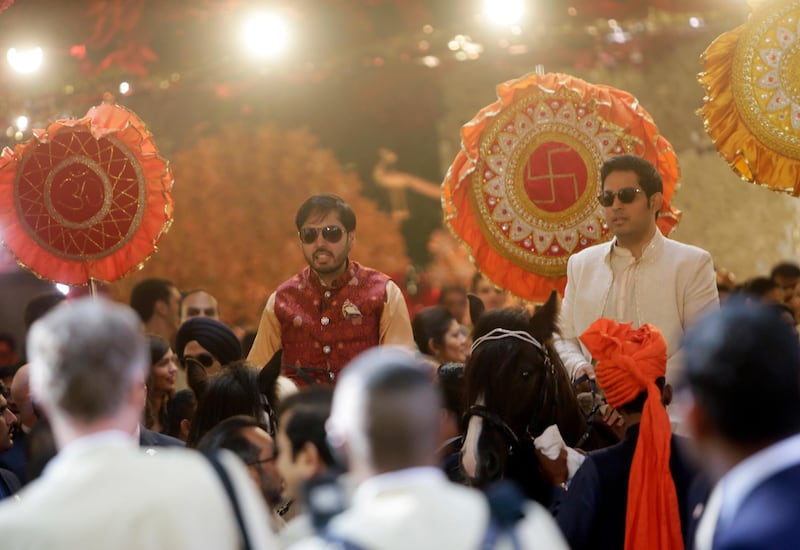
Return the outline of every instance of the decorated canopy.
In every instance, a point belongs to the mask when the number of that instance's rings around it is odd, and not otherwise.
[[[773,0],[757,4],[747,23],[718,37],[704,52],[705,71],[699,76],[707,94],[702,111],[705,127],[721,155],[743,179],[776,190],[800,196],[800,0]]]
[[[44,279],[72,285],[86,284],[93,280],[111,282],[137,268],[154,252],[157,242],[170,225],[172,214],[172,175],[166,160],[159,156],[151,135],[135,114],[119,106],[106,103],[92,109],[80,120],[67,119],[54,122],[45,130],[35,131],[32,140],[11,150],[6,148],[0,157],[0,235],[4,244],[14,255],[19,263]]]
[[[566,282],[566,264],[570,255],[586,247],[611,238],[598,200],[600,167],[608,157],[626,153],[642,156],[654,164],[663,178],[665,199],[658,223],[662,231],[668,235],[680,216],[669,204],[679,177],[677,159],[669,143],[658,131],[651,117],[631,94],[606,86],[589,84],[577,78],[562,74],[530,75],[497,86],[497,101],[481,110],[462,130],[462,145],[443,182],[442,197],[445,221],[454,234],[468,247],[480,271],[497,285],[526,300],[543,302],[553,289],[563,293]]]

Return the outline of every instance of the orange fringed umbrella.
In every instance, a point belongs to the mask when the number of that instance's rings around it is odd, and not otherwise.
[[[34,131],[33,139],[10,150],[6,147],[0,156],[0,237],[19,263],[44,279],[71,285],[87,284],[93,281],[111,282],[136,269],[154,253],[156,245],[171,223],[173,206],[171,194],[172,176],[167,160],[160,157],[152,137],[136,114],[120,106],[105,103],[91,109],[84,118],[60,120],[49,125],[47,129]]]
[[[479,270],[497,285],[526,300],[542,303],[554,289],[563,294],[566,283],[566,264],[570,254],[610,238],[603,211],[597,200],[600,167],[607,158],[625,153],[641,156],[653,163],[663,178],[665,199],[658,223],[662,232],[667,235],[679,221],[680,213],[669,205],[679,178],[677,158],[670,144],[659,133],[651,117],[631,94],[606,86],[589,84],[577,78],[562,74],[533,74],[497,86],[497,101],[481,110],[462,130],[461,149],[449,169],[442,187],[442,200],[445,222],[457,238],[466,244]]]
[[[706,70],[698,77],[707,92],[701,112],[705,128],[721,155],[742,179],[780,191],[800,196],[800,52],[800,0],[773,0],[760,3],[751,2],[754,10],[747,23],[718,37],[702,54]]]

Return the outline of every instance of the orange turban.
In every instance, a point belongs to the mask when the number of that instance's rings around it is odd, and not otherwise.
[[[616,408],[631,401],[644,391],[648,393],[641,416],[639,435],[630,472],[626,516],[625,550],[645,548],[657,550],[684,549],[676,491],[669,466],[671,435],[670,420],[661,401],[661,393],[655,380],[665,375],[667,358],[665,340],[657,327],[647,324],[633,331],[631,323],[618,324],[613,320],[602,318],[594,322],[579,338],[597,362],[596,376],[609,404]]]

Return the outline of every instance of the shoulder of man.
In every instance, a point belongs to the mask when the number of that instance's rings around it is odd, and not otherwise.
[[[569,260],[578,262],[605,257],[609,252],[611,245],[611,241],[605,241],[585,248],[571,255]]]
[[[604,262],[604,258],[608,255],[611,246],[609,242],[602,242],[583,249],[571,255],[568,259],[568,268],[571,270],[578,269],[582,269],[586,266],[595,266]]]
[[[301,270],[294,275],[282,282],[275,290],[272,294],[276,294],[287,288],[296,288],[302,281],[307,280],[308,276],[310,272],[310,268],[311,267],[307,266]]]
[[[185,443],[177,438],[147,429],[143,426],[141,426],[139,442],[140,447],[161,447],[166,446],[185,447]]]

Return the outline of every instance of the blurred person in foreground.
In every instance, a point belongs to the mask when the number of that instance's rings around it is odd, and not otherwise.
[[[331,416],[327,423],[328,438],[334,455],[346,462],[356,487],[350,508],[332,518],[319,537],[298,543],[297,548],[324,548],[329,543],[379,550],[402,549],[478,548],[497,541],[496,549],[509,547],[514,538],[518,548],[568,548],[550,514],[537,503],[523,503],[521,515],[507,525],[509,537],[490,538],[498,533],[486,526],[492,526],[489,501],[479,491],[451,483],[438,466],[439,422],[441,411],[440,393],[430,375],[430,369],[406,350],[393,347],[382,347],[364,352],[346,367],[334,392]]]
[[[238,458],[225,452],[218,456],[219,469],[228,477],[236,496],[229,497],[220,478],[204,455],[180,449],[161,450],[150,454],[138,449],[135,436],[146,398],[145,382],[149,368],[148,346],[135,313],[128,308],[102,300],[83,299],[57,309],[35,323],[28,338],[32,395],[49,419],[59,452],[40,478],[26,486],[19,502],[0,503],[0,529],[4,547],[33,549],[72,548],[158,549],[241,548],[244,532],[252,548],[269,548],[273,541],[264,518],[267,510]],[[230,499],[237,501],[242,517],[241,528]]]
[[[695,549],[793,549],[798,547],[797,535],[800,522],[800,367],[800,345],[793,329],[775,308],[760,304],[729,302],[721,311],[702,320],[684,339],[685,384],[678,393],[678,400],[686,410],[686,423],[702,467],[711,481],[716,483],[703,509],[694,539]]]

